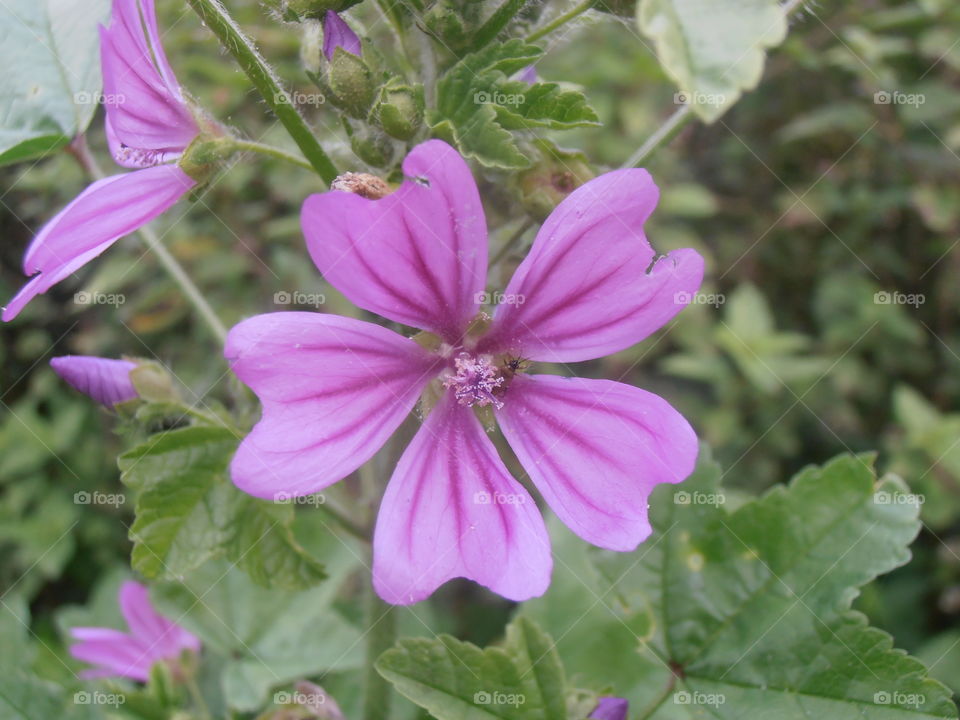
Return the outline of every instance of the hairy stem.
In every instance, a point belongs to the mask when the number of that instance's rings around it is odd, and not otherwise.
[[[173,255],[168,251],[154,231],[148,226],[143,226],[138,232],[145,245],[154,254],[217,339],[222,345],[226,338],[227,330],[202,293]],[[85,137],[81,135],[68,147],[71,153],[92,179],[97,180],[104,178],[104,174],[87,146]]]
[[[234,140],[234,148],[238,151],[243,152],[247,151],[252,152],[286,161],[308,170],[314,170],[313,166],[302,157],[288,152],[280,148],[258,142],[242,140]]]
[[[542,38],[571,21],[575,19],[596,5],[599,0],[585,0],[567,12],[532,33],[527,37],[526,41],[532,43]]]
[[[291,97],[274,72],[261,56],[252,43],[243,33],[219,0],[187,0],[188,4],[231,54],[301,150],[307,161],[326,183],[330,184],[338,175],[337,170],[314,136],[311,130],[293,104]]]

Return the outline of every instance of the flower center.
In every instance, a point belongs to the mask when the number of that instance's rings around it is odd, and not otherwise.
[[[497,409],[503,408],[503,403],[497,396],[505,389],[506,379],[491,357],[486,355],[476,356],[466,352],[462,352],[455,358],[453,372],[443,380],[444,387],[452,389],[458,402],[462,405],[483,407],[491,404]]]

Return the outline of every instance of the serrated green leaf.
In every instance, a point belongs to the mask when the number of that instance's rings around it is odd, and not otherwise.
[[[291,528],[294,513],[292,506],[277,505],[244,496],[233,519],[233,530],[226,548],[228,558],[235,562],[259,585],[266,587],[275,586],[292,589],[308,587],[324,579],[325,575],[323,566],[309,555],[294,538]],[[230,486],[231,491],[238,494],[237,490]]]
[[[659,61],[667,74],[675,83],[696,114],[705,122],[713,122],[735,103],[744,90],[752,89],[758,84],[762,74],[766,49],[780,44],[786,36],[787,28],[786,16],[777,0],[641,0],[636,10],[640,31],[653,41]]]
[[[150,578],[179,578],[213,558],[224,554],[247,572],[257,584],[292,588],[306,587],[324,579],[323,569],[294,539],[291,527],[293,520],[293,506],[269,503],[246,495],[234,487],[227,476],[228,466],[239,441],[229,429],[197,426],[170,431],[153,438],[121,456],[119,462],[123,482],[138,492],[135,520],[129,533],[134,545],[132,560],[135,570]]]
[[[697,717],[697,712],[719,718],[845,719],[851,717],[892,718],[957,718],[948,690],[927,676],[920,662],[893,648],[891,638],[849,608],[862,585],[910,559],[907,546],[919,530],[917,505],[897,478],[877,482],[868,457],[842,456],[823,467],[805,469],[786,487],[780,485],[759,499],[727,513],[718,484],[720,469],[704,461],[695,476],[679,488],[658,489],[651,512],[655,546],[639,561],[631,555],[597,553],[598,563],[619,602],[632,612],[646,608],[660,623],[649,645],[678,671],[674,694],[654,717]]]
[[[70,0],[6,0],[0,7],[0,64],[4,69],[0,82],[0,114],[5,119],[0,134],[0,164],[16,162],[45,155],[61,148],[86,129],[97,107],[96,99],[101,89],[98,24],[107,20],[109,4],[108,0],[87,0],[81,3]]]
[[[398,646],[384,653],[376,663],[377,670],[394,685],[399,692],[440,720],[566,720],[566,684],[563,669],[551,638],[528,619],[520,618],[508,626],[504,646],[483,649],[444,634],[435,639],[409,638],[401,640]]]
[[[594,109],[588,105],[585,97],[582,93],[572,90],[563,90],[558,83],[538,83],[531,85],[522,82],[514,81],[495,85],[488,91],[495,96],[514,99],[518,102],[508,102],[502,105],[495,105],[499,124],[508,130],[521,130],[539,127],[555,129],[566,129],[600,124]]]
[[[531,162],[519,151],[510,131],[542,127],[560,129],[596,124],[597,116],[581,93],[562,89],[556,83],[539,83],[532,85],[507,79],[509,75],[525,67],[540,57],[543,51],[518,39],[500,44],[493,44],[464,57],[444,74],[437,85],[437,106],[428,118],[434,133],[455,143],[462,154],[476,159],[484,165],[508,169],[527,168]]]

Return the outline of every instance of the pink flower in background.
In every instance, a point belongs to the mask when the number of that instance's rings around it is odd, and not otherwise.
[[[335,191],[309,197],[301,220],[311,256],[326,279],[360,308],[426,332],[419,342],[372,323],[333,315],[293,312],[255,316],[232,328],[224,351],[235,373],[256,392],[264,405],[261,420],[242,443],[230,467],[235,485],[259,498],[315,493],[348,475],[373,456],[409,414],[426,389],[437,401],[396,466],[381,504],[374,539],[374,586],[384,600],[401,605],[421,600],[450,578],[467,577],[517,602],[541,594],[548,586],[552,563],[548,536],[536,503],[506,468],[473,408],[492,412],[526,472],[555,513],[583,539],[606,548],[629,551],[650,534],[646,500],[656,484],[681,482],[694,468],[698,442],[690,425],[662,397],[613,381],[526,374],[529,361],[564,363],[594,359],[629,347],[664,325],[682,309],[701,284],[704,261],[693,249],[677,250],[657,259],[642,230],[657,202],[658,190],[645,170],[619,170],[596,178],[569,195],[543,224],[528,255],[505,290],[492,322],[478,321],[487,274],[487,230],[477,187],[464,160],[447,144],[434,139],[415,148],[404,161],[405,183],[380,201]]]
[[[359,57],[362,53],[361,43],[360,39],[343,19],[335,11],[327,10],[323,24],[323,53],[328,61],[333,61],[335,50],[339,47],[345,51]]]
[[[184,650],[199,652],[201,646],[198,638],[156,612],[151,605],[146,587],[136,582],[126,581],[121,587],[118,597],[120,608],[130,632],[126,633],[110,628],[84,627],[72,628],[71,635],[79,642],[70,646],[69,651],[75,658],[97,666],[81,672],[83,678],[110,677],[124,677],[143,682],[148,680],[151,667],[159,661],[176,661]]]
[[[167,60],[159,39],[153,0],[114,0],[110,28],[101,28],[101,59],[106,109],[106,132],[112,154],[118,165],[139,170],[102,179],[91,184],[37,233],[23,259],[23,272],[32,278],[3,310],[2,320],[11,321],[31,299],[63,280],[125,236],[137,230],[173,205],[197,183],[174,163],[200,131]]]
[[[130,377],[130,372],[137,367],[136,363],[130,361],[89,356],[59,356],[51,359],[50,365],[61,378],[75,389],[89,396],[96,401],[108,406],[134,399],[139,396]]]

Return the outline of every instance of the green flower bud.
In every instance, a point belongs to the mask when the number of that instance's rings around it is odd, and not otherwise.
[[[351,135],[351,147],[354,153],[366,163],[375,167],[387,167],[392,161],[394,154],[394,148],[389,138],[381,132],[374,130],[369,130],[355,133]]]
[[[391,88],[384,88],[381,94],[380,101],[376,109],[376,115],[383,130],[390,136],[404,141],[412,139],[422,125],[424,116],[424,103],[422,87],[399,86]]]
[[[372,72],[362,58],[347,52],[338,47],[334,53],[327,72],[327,82],[331,92],[330,100],[335,105],[354,117],[365,118],[374,100],[376,87]]]
[[[158,363],[146,360],[138,360],[138,365],[130,371],[129,376],[139,397],[150,402],[177,402],[181,399],[170,374]]]
[[[179,167],[189,176],[199,184],[207,182],[221,165],[226,162],[235,151],[233,138],[228,135],[213,136],[203,133],[195,138],[184,152],[179,162]]]

